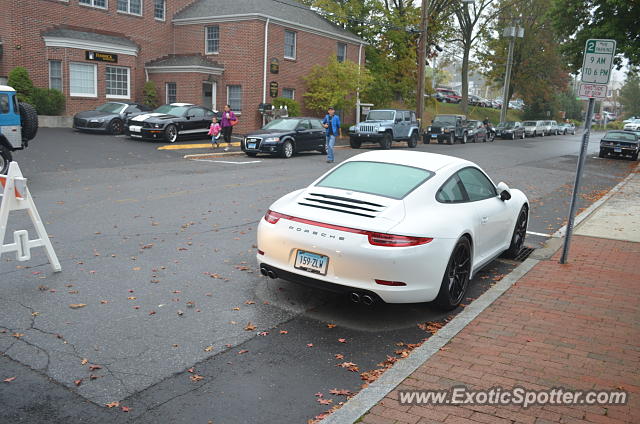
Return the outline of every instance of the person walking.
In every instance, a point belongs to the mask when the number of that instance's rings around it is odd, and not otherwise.
[[[228,151],[231,144],[231,138],[233,127],[238,123],[238,119],[228,104],[224,106],[224,110],[222,114],[221,125],[223,138],[227,145],[224,149],[224,151]]]
[[[323,125],[326,130],[326,141],[327,159],[327,163],[334,163],[334,154],[333,149],[335,142],[336,136],[341,136],[340,120],[339,116],[335,114],[335,110],[333,107],[329,107],[327,113],[322,122]]]

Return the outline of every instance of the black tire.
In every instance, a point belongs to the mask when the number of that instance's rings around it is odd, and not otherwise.
[[[474,135],[473,140],[472,139],[473,143],[477,143],[477,135],[478,134]]]
[[[462,237],[456,244],[453,250],[443,277],[440,289],[435,301],[438,308],[447,311],[455,309],[465,297],[469,282],[469,278],[471,270],[471,245],[468,238]]]
[[[114,118],[109,124],[108,128],[108,132],[113,135],[119,135],[123,133],[124,131],[124,124],[122,120],[117,118]]]
[[[516,136],[514,131],[511,135],[511,140],[515,140]]]
[[[526,137],[524,130],[522,133],[521,139],[523,139],[523,141]]]
[[[512,259],[516,257],[520,252],[524,244],[524,241],[526,237],[526,232],[528,224],[528,209],[527,205],[523,205],[519,213],[514,229],[511,240],[510,246],[503,254],[504,257]]]
[[[326,141],[320,149],[317,151],[323,155],[328,155]]]
[[[606,157],[606,153],[604,149],[600,149],[599,152],[599,158],[604,158]]]
[[[468,140],[468,136],[466,132],[462,134],[464,135],[463,136],[461,140],[461,144],[466,144]]]
[[[21,120],[22,132],[22,137],[23,141],[27,142],[31,140],[36,136],[39,126],[37,113],[34,107],[27,103],[19,103],[19,111]]]
[[[637,152],[633,154],[632,153],[631,160],[636,161],[638,160],[639,153]]]
[[[380,145],[382,149],[387,150],[391,149],[391,147],[393,139],[392,134],[388,132],[386,132],[380,142]]]
[[[281,153],[281,157],[288,159],[292,157],[294,152],[294,147],[291,141],[287,140],[283,143]]]
[[[256,157],[257,155],[257,153],[253,152],[245,152],[245,154],[249,157]]]
[[[416,148],[418,143],[418,136],[417,131],[413,131],[409,138],[408,143],[408,147],[411,148]]]
[[[177,141],[178,137],[178,133],[177,128],[174,124],[169,124],[165,130],[165,138],[167,142],[173,143]]]
[[[10,162],[12,161],[12,155],[8,148],[5,146],[0,144],[0,174],[5,175],[7,174]]]
[[[361,146],[361,142],[360,140],[353,137],[350,137],[350,144],[351,148],[355,149],[359,149]]]

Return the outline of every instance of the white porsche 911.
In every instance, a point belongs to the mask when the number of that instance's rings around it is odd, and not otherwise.
[[[289,193],[273,203],[258,226],[258,258],[261,274],[331,290],[349,293],[353,301],[370,304],[378,300],[390,303],[434,302],[443,309],[452,310],[463,300],[470,280],[479,269],[501,254],[514,258],[523,246],[527,228],[529,207],[527,198],[520,190],[510,189],[503,182],[497,185],[474,163],[454,157],[428,153],[400,151],[373,151],[357,155],[330,170],[306,188]]]

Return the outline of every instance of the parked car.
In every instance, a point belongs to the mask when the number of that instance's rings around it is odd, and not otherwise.
[[[623,120],[623,124],[624,122],[625,124],[634,121],[632,120],[640,119],[640,118],[636,117],[637,116],[632,116],[627,119]]]
[[[383,149],[390,149],[393,141],[407,141],[409,147],[414,148],[417,146],[419,138],[419,124],[416,118],[415,112],[407,110],[384,109],[386,110],[371,110],[368,114],[365,121],[361,122],[356,125],[349,128],[350,146],[355,149],[360,148],[362,142],[378,142]]]
[[[576,131],[576,126],[572,123],[561,123],[560,125],[559,123],[559,128],[562,134],[565,135],[569,134],[574,135],[575,135]]]
[[[561,130],[557,121],[553,120],[551,121],[549,121],[551,125],[549,134],[558,135],[561,133]]]
[[[525,137],[525,129],[521,122],[515,121],[508,121],[506,122],[502,122],[497,126],[496,131],[496,136],[499,137],[513,140],[517,138],[524,139]]]
[[[487,107],[487,103],[486,99],[484,99],[478,96],[470,94],[468,97],[468,104],[473,106],[482,107]]]
[[[290,118],[282,118],[273,120],[257,131],[251,132],[244,137],[240,147],[247,155],[252,157],[260,153],[266,153],[274,155],[278,155],[284,158],[291,158],[295,153],[305,151],[317,151],[326,155],[326,141],[325,130],[320,119],[316,118],[300,117]]]
[[[132,138],[156,140],[163,140],[171,143],[176,142],[179,138],[194,137],[199,137],[203,138],[207,136],[212,117],[218,113],[206,108],[187,103],[173,103],[162,105],[150,113],[142,113],[129,118],[126,122],[125,129],[125,133]]]
[[[456,308],[464,299],[471,277],[500,254],[515,258],[523,246],[527,230],[529,203],[525,194],[502,183],[496,184],[474,163],[455,157],[423,152],[391,151],[372,151],[357,155],[326,172],[307,187],[289,193],[272,204],[259,224],[257,232],[257,260],[262,275],[344,293],[353,301],[371,304],[378,300],[390,303],[436,302],[437,306],[445,310]]]
[[[541,121],[542,123],[542,127],[543,135],[550,135],[553,133],[552,130],[553,126],[552,121],[548,120],[544,120],[546,121]]]
[[[467,143],[468,135],[467,120],[465,115],[437,115],[432,122],[423,135],[423,144],[429,144],[432,139],[436,139],[438,143],[446,142],[449,144],[453,144],[458,140],[463,144]]]
[[[486,142],[488,139],[487,129],[481,121],[475,120],[471,120],[467,122],[468,138],[471,141],[475,143],[480,142],[478,141]]]
[[[124,133],[125,122],[130,115],[136,115],[142,112],[147,112],[152,109],[140,103],[126,102],[109,102],[99,106],[93,110],[78,112],[73,119],[73,128],[79,131],[104,132],[115,135]]]
[[[7,174],[10,162],[13,161],[12,152],[27,148],[30,141],[36,136],[38,129],[38,116],[34,107],[27,103],[18,102],[17,94],[13,87],[4,85],[0,85],[0,174]]]
[[[623,129],[625,130],[629,130],[634,131],[640,129],[640,119],[634,119],[624,125]]]
[[[630,156],[633,161],[638,159],[640,148],[639,134],[632,131],[624,131],[617,130],[613,131],[608,131],[600,142],[599,158],[603,158],[608,155],[623,156]]]
[[[544,127],[544,121],[524,121],[523,124],[525,131],[525,135],[533,137],[540,136],[545,136]]]
[[[458,103],[460,102],[462,98],[458,93],[453,90],[444,88],[436,88],[436,91],[441,94],[445,101],[449,103]]]

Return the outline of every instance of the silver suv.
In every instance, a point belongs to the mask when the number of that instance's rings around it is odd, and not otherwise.
[[[543,136],[545,135],[544,128],[544,121],[524,121],[523,124],[525,131],[525,135],[530,137]]]
[[[417,146],[419,135],[419,124],[416,118],[415,112],[407,110],[400,110],[387,109],[383,110],[371,110],[368,114],[366,120],[355,125],[349,128],[350,146],[357,150],[363,142],[378,142],[382,149],[390,149],[393,141],[407,141],[409,147],[414,148]]]

